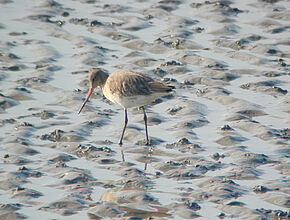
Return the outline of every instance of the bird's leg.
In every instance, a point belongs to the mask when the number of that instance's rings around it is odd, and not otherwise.
[[[122,145],[122,142],[125,130],[128,122],[127,109],[124,109],[125,117],[125,122],[122,133],[119,144]]]
[[[147,121],[147,117],[144,106],[140,107],[143,109],[144,116],[144,120],[146,135],[146,145],[149,146],[150,145],[148,136]]]

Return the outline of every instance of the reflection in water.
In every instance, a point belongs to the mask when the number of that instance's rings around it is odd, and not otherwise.
[[[151,157],[153,152],[153,148],[150,146],[146,146],[146,153],[144,157],[144,170],[147,170],[148,161],[150,161],[149,157]],[[123,162],[127,161],[125,159],[124,147],[124,145],[119,145],[120,147],[122,162]]]
[[[122,162],[125,162],[125,157],[122,145],[119,145],[121,149],[121,152]]]

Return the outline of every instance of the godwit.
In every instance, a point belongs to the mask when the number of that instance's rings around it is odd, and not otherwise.
[[[90,87],[87,96],[78,113],[79,114],[89,99],[95,87],[101,87],[103,93],[105,97],[114,103],[118,104],[124,108],[125,116],[125,122],[121,136],[119,144],[122,145],[123,138],[126,127],[128,122],[127,109],[134,107],[141,107],[143,111],[144,115],[144,119],[146,135],[146,145],[150,145],[148,136],[147,123],[147,117],[145,112],[144,105],[150,104],[155,100],[172,92],[176,87],[159,82],[158,82],[147,76],[141,73],[136,72],[128,70],[120,70],[113,73],[109,75],[101,69],[96,69],[91,71],[89,75],[89,81]]]

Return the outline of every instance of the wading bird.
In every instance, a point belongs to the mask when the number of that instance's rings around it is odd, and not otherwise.
[[[114,103],[118,104],[124,108],[125,116],[125,123],[122,132],[119,144],[122,145],[123,138],[128,121],[127,110],[128,108],[139,107],[143,110],[146,135],[146,145],[150,145],[148,134],[147,123],[147,118],[145,110],[143,105],[148,105],[152,103],[156,99],[169,94],[173,92],[174,86],[168,85],[164,83],[156,81],[150,77],[140,73],[128,70],[120,70],[113,73],[109,75],[101,69],[96,69],[91,71],[89,75],[89,83],[90,87],[87,96],[78,113],[79,114],[89,99],[94,89],[99,86],[102,90],[103,93],[106,98]]]

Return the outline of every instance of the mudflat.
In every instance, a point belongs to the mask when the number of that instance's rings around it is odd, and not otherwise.
[[[169,0],[155,1],[54,0],[26,1],[0,0],[0,219],[193,219],[289,219],[289,173],[290,104],[289,88],[290,40],[289,36],[290,2],[286,0],[206,1]],[[151,146],[145,146],[145,135],[142,109],[129,109],[129,121],[122,147],[118,144],[124,121],[123,109],[104,98],[101,90],[95,90],[81,114],[77,114],[88,90],[88,72],[95,68],[101,68],[110,73],[120,69],[141,72],[159,81],[176,86],[176,92],[155,101],[146,108]]]

